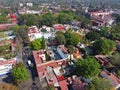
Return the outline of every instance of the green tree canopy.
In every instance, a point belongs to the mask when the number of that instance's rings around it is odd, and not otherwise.
[[[100,34],[96,32],[90,32],[88,33],[87,33],[85,37],[89,40],[93,41],[96,40],[100,39]]]
[[[93,48],[96,54],[106,54],[104,55],[109,54],[110,54],[115,47],[116,45],[114,41],[104,38],[99,40],[98,40],[93,43]]]
[[[30,14],[26,14],[24,15],[20,15],[20,21],[24,24],[28,26],[37,25],[39,22],[39,15]]]
[[[120,31],[120,23],[115,24],[117,25],[112,26],[112,27],[109,37],[111,40],[117,40],[115,39],[119,40],[120,38],[120,33],[119,35]]]
[[[53,24],[53,15],[49,13],[48,14],[42,15],[42,23],[43,25],[52,26]]]
[[[73,53],[75,49],[74,46],[70,45],[69,47],[68,45],[68,50],[70,54],[74,54]]]
[[[64,35],[65,35],[66,42],[66,46],[72,45],[73,46],[77,45],[80,41],[82,41],[83,38],[80,34],[73,32],[69,30],[70,31],[66,31]]]
[[[31,49],[36,50],[37,50],[41,49],[41,45],[42,39],[40,38],[38,39],[37,39],[33,41],[32,41],[30,45]]]
[[[108,38],[110,34],[110,29],[111,28],[107,27],[102,26],[101,28],[100,26],[100,34],[103,38],[104,37]]]
[[[91,84],[89,84],[86,88],[85,86],[85,90],[113,90],[113,88],[110,84],[108,80],[100,78],[94,78]]]
[[[0,15],[0,23],[6,23],[7,21],[7,19],[5,15]]]
[[[120,53],[116,52],[113,56],[111,63],[117,67],[118,68],[120,68]]]
[[[80,60],[80,59],[75,63],[76,67],[76,72],[78,76],[83,76],[87,78],[90,78],[94,76],[98,76],[98,75],[100,71],[100,65],[94,57],[88,57],[85,59]]]
[[[63,24],[70,23],[73,19],[73,15],[72,14],[64,13],[59,13],[58,18],[58,23]]]
[[[46,42],[44,38],[42,38],[41,45],[41,49],[46,49]]]
[[[20,26],[16,25],[12,27],[9,29],[13,30],[15,35],[20,36],[22,37],[27,36],[28,32],[28,27],[29,26],[25,25]]]
[[[65,45],[66,44],[66,40],[64,35],[65,34],[61,32],[57,32],[55,38],[56,42],[57,40],[57,45]]]
[[[15,65],[11,73],[11,74],[14,79],[16,83],[21,82],[21,81],[29,79],[29,75],[30,76],[26,68],[22,62],[19,62],[19,63]]]

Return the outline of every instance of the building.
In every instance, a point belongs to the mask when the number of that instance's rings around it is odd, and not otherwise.
[[[55,85],[56,82],[59,86],[60,85],[61,88],[67,88],[67,85],[64,83],[66,82],[64,77],[61,75],[65,72],[64,71],[61,67],[62,64],[64,66],[65,65],[64,62],[65,60],[64,59],[58,60],[54,60],[46,61],[46,57],[45,52],[44,50],[39,50],[37,51],[33,51],[33,54],[37,70],[39,78],[42,83],[42,87],[46,87],[48,84],[49,86],[54,85],[55,87],[56,83]],[[66,89],[61,89],[64,90]]]
[[[111,26],[112,25],[114,21],[111,16],[111,12],[98,11],[96,12],[91,12],[89,13],[91,17],[92,20],[93,18],[92,22],[93,26],[99,26],[97,27],[102,26]]]
[[[22,7],[24,6],[23,3],[19,3],[19,6]]]
[[[14,23],[10,24],[12,23],[7,23],[9,24],[0,24],[0,31],[5,30],[10,27],[17,25]]]
[[[105,71],[101,71],[100,76],[108,80],[112,86],[116,88],[116,89],[117,90],[118,87],[119,89],[120,85],[120,79],[116,77],[113,73],[110,73]]]
[[[32,10],[26,10],[25,13],[28,14],[40,14],[40,11]]]
[[[8,14],[7,19],[8,17],[9,21],[11,21],[13,23],[17,23],[17,15],[14,13],[10,13],[12,14]]]
[[[43,37],[42,36],[37,27],[35,26],[31,26],[30,28],[29,26],[28,34],[30,41],[32,41],[36,39]]]
[[[45,33],[41,32],[41,28],[40,30],[35,26],[31,26],[30,28],[29,26],[28,34],[30,41],[32,41],[36,39],[44,37],[46,39],[51,38],[49,37],[54,37],[54,33],[50,32],[43,32]],[[48,26],[47,30],[49,31],[50,29]]]
[[[5,74],[10,73],[13,68],[13,65],[17,64],[16,63],[16,59],[15,58],[8,60],[2,59],[4,58],[0,58],[0,76]]]
[[[54,24],[53,27],[56,31],[61,31],[65,30],[65,26],[61,24]]]
[[[102,66],[104,66],[108,65],[109,61],[110,63],[111,58],[107,57],[109,56],[101,55],[96,55],[95,57]]]
[[[41,11],[33,10],[21,9],[17,11],[20,13],[18,14],[40,14]]]
[[[65,49],[64,45],[61,45],[56,48],[53,48],[49,50],[45,50],[47,51],[43,50],[33,51],[33,55],[35,62],[38,74],[39,77],[41,82],[43,83],[43,87],[49,85],[49,86],[54,85],[56,88],[56,85],[59,85],[62,89],[63,90],[67,90],[64,88],[67,88],[65,77],[62,75],[67,72],[61,67],[65,67],[67,64],[66,60],[67,58],[67,52],[68,54],[66,47]]]
[[[10,31],[5,31],[1,32],[0,36],[1,34],[0,42],[0,46],[9,45],[7,44],[12,44],[14,40],[14,38],[17,36],[13,35],[13,31],[9,30]]]
[[[80,53],[78,49],[79,48],[76,48],[73,54],[73,56],[75,59],[82,58],[82,54],[81,56]]]
[[[26,6],[33,7],[33,3],[29,3],[31,2],[25,4],[28,5]]]

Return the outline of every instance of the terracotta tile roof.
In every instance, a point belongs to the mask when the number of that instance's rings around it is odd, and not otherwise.
[[[109,12],[105,12],[101,10],[100,11],[94,12],[90,12],[91,15],[101,15],[99,14],[104,15],[109,15]]]
[[[11,60],[1,61],[0,60],[0,65],[11,64],[15,65],[16,64],[16,60],[9,59]]]
[[[0,29],[2,29],[3,30],[8,28],[9,27],[16,25],[15,23],[13,24],[0,24]]]
[[[37,65],[37,70],[38,72],[42,72],[46,71],[46,67],[50,66],[51,67],[55,68],[61,66],[59,65],[58,64],[58,63],[54,61],[50,61],[42,64]]]
[[[61,90],[68,90],[66,82],[66,80],[62,80],[64,81],[60,81],[59,84],[61,88]]]
[[[65,30],[65,26],[61,24],[59,24],[55,25],[57,24],[53,25],[53,27],[56,28],[54,29],[58,31]]]
[[[108,80],[109,80],[111,85],[116,87],[117,86],[120,84],[120,79],[117,78],[113,73],[109,73],[109,75],[104,71],[103,70],[100,74],[102,77]]]
[[[51,85],[57,82],[58,82],[62,90],[67,90],[66,80],[64,80],[63,76],[62,78],[62,82],[61,80],[59,83],[58,78],[53,70],[48,70],[48,67],[56,68],[60,67],[61,64],[65,64],[64,65],[66,64],[64,60],[65,59],[57,60],[58,61],[54,60],[43,63],[41,57],[40,59],[39,54],[44,54],[44,51],[43,50],[39,50],[37,51],[33,51],[33,54],[36,65],[37,70],[38,74],[39,77],[42,78],[45,76],[47,80],[47,82],[50,86]]]
[[[14,12],[13,14],[8,14],[7,18],[13,19],[12,20],[12,22],[15,23],[17,22],[17,16]]]
[[[29,27],[28,32],[28,34],[39,33],[38,28],[35,26],[31,26],[33,27]]]
[[[44,51],[43,50],[39,50],[37,51],[33,51],[33,54],[36,65],[43,63],[42,58],[38,56],[40,55],[38,54],[44,54]]]
[[[103,66],[107,65],[110,60],[107,56],[103,55],[96,55],[95,58],[99,61],[102,66]]]
[[[91,21],[94,23],[92,24],[99,24],[100,23],[105,24],[109,21],[107,20],[111,20],[112,19],[111,15],[108,14],[108,15],[101,16],[97,15],[93,15],[92,18],[96,20]]]

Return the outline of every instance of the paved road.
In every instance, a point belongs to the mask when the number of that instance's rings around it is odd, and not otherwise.
[[[39,82],[39,79],[37,74],[36,68],[33,69],[31,69],[30,66],[28,65],[28,60],[31,60],[31,61],[33,64],[35,64],[34,61],[33,57],[31,57],[31,50],[29,48],[27,49],[26,48],[23,48],[23,51],[22,51],[22,59],[29,73],[30,73],[30,79],[31,79],[31,82],[30,83],[28,82],[28,85],[31,84],[31,88],[29,88],[28,90],[43,90],[40,88],[41,86]],[[32,83],[31,83],[32,82]],[[24,89],[23,90],[24,90]]]

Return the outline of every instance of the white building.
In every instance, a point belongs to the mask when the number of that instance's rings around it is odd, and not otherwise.
[[[13,68],[13,64],[14,66],[16,63],[16,59],[6,60],[2,60],[4,59],[0,58],[0,76],[5,74],[10,73]]]
[[[25,13],[28,14],[40,14],[40,11],[32,10],[26,10]]]
[[[32,7],[33,7],[33,3],[26,3],[27,6]]]
[[[22,7],[23,7],[23,3],[19,3],[19,6]]]
[[[46,39],[48,39],[50,37],[54,37],[54,33],[51,32],[50,34],[50,32],[44,33],[40,32],[36,26],[31,26],[33,27],[29,27],[28,35],[31,42],[32,41],[36,39],[44,37]],[[48,30],[49,31],[49,27]]]

